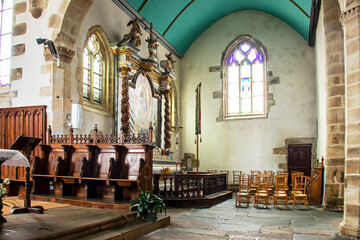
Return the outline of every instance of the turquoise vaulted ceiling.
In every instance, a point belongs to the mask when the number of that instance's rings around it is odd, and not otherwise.
[[[169,42],[180,54],[184,55],[187,50],[196,39],[207,29],[213,24],[222,18],[234,12],[245,10],[254,10],[264,12],[280,19],[289,25],[303,37],[307,42],[309,37],[310,16],[312,0],[126,0],[146,21],[153,24],[153,28]]]

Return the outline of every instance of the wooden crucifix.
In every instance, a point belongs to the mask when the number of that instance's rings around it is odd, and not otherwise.
[[[176,139],[176,151],[178,151],[179,139],[179,130],[183,128],[181,125],[180,127],[177,120],[175,126],[170,127],[173,129],[175,129]]]

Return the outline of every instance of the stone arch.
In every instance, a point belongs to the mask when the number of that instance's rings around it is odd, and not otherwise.
[[[75,43],[81,27],[83,21],[88,11],[92,4],[93,4],[94,0],[71,0],[68,4],[64,13],[60,13],[60,16],[63,16],[60,29],[58,33],[55,32],[59,29],[54,30],[54,34],[56,34],[55,41],[58,44],[69,49],[72,49]]]

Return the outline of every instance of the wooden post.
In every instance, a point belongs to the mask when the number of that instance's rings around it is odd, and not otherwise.
[[[196,139],[196,174],[198,174],[199,158],[199,134],[195,135],[197,136]]]

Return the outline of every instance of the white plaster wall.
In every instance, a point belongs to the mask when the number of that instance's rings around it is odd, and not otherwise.
[[[324,12],[323,7],[321,7],[316,34],[316,41],[315,48],[317,72],[316,73],[316,95],[317,105],[318,127],[317,152],[317,157],[320,161],[322,157],[326,158],[326,98],[327,100],[326,93],[327,95],[326,86],[326,70],[325,47],[324,20],[323,17]]]
[[[12,37],[12,45],[15,45],[25,43],[25,54],[18,56],[11,57],[11,68],[23,68],[23,75],[22,79],[11,82],[10,91],[17,91],[17,97],[12,99],[12,107],[38,105],[47,105],[48,119],[50,119],[49,114],[51,114],[52,96],[40,96],[40,88],[50,86],[51,82],[51,78],[50,74],[41,74],[41,66],[45,64],[45,58],[43,54],[43,46],[38,45],[36,41],[37,38],[45,38],[52,39],[52,34],[53,30],[48,27],[50,16],[58,11],[58,9],[62,7],[62,1],[52,1],[50,0],[47,8],[43,11],[41,16],[37,19],[33,18],[29,11],[29,1],[25,1],[27,4],[27,11],[16,16],[15,24],[26,22],[26,34],[18,36]],[[24,2],[24,0],[14,0],[14,4]]]
[[[214,24],[201,35],[192,45],[186,53],[181,64],[181,102],[182,108],[181,117],[184,128],[181,143],[181,153],[195,153],[194,135],[195,109],[195,88],[198,83],[202,81],[202,143],[200,143],[200,170],[204,171],[208,169],[231,170],[242,170],[247,173],[251,169],[278,169],[278,164],[286,162],[285,155],[273,155],[273,148],[285,146],[285,138],[315,137],[317,133],[316,116],[315,80],[316,76],[314,49],[308,46],[306,41],[283,21],[266,14],[253,11],[240,11],[225,17]],[[269,92],[274,94],[276,105],[270,109],[268,118],[262,119],[223,121],[217,123],[216,119],[219,115],[220,103],[221,99],[213,99],[213,92],[221,90],[222,83],[218,73],[209,73],[209,66],[219,66],[223,50],[232,40],[242,34],[249,34],[263,43],[269,52],[268,70],[273,71],[274,76],[280,76],[280,85],[269,86]]]

